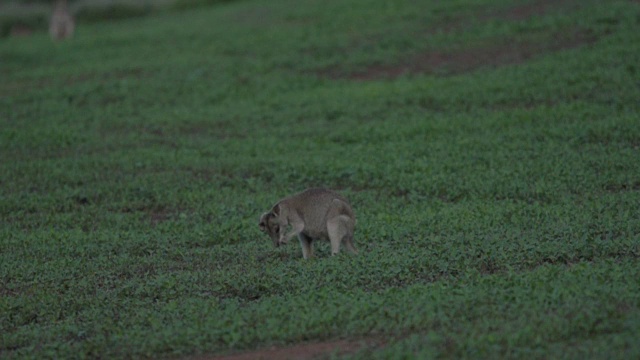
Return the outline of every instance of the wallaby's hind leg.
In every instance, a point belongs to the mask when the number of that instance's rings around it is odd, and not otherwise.
[[[353,241],[353,236],[346,236],[344,239],[345,246],[348,251],[354,254],[358,254],[358,250],[355,247]]]
[[[306,259],[313,257],[313,254],[312,239],[305,235],[299,232],[298,237],[302,248],[303,258]]]
[[[331,254],[335,255],[339,252],[340,246],[341,241],[345,234],[344,231],[344,227],[338,216],[337,218],[330,219],[327,223],[327,230],[329,238],[331,245]]]
[[[345,245],[350,252],[354,252],[355,248],[353,246],[351,239],[353,235],[350,225],[350,218],[346,216],[342,215],[336,217],[329,220],[327,224],[327,229],[331,245],[331,249],[332,255],[336,255],[340,249],[340,244],[345,240]]]

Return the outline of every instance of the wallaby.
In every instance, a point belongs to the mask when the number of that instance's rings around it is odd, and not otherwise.
[[[56,0],[50,21],[49,32],[52,39],[57,41],[69,38],[73,35],[75,27],[75,22],[67,3],[67,0]]]
[[[321,188],[313,188],[285,198],[276,203],[269,212],[262,214],[259,223],[260,230],[268,234],[276,247],[287,243],[293,237],[297,235],[302,248],[303,257],[307,259],[313,256],[312,241],[318,239],[330,240],[332,256],[339,252],[341,242],[352,253],[357,254],[357,250],[354,246],[353,237],[356,219],[348,200],[332,190]]]

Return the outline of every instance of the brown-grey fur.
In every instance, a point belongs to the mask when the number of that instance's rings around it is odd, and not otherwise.
[[[341,242],[351,253],[357,253],[353,240],[356,220],[355,215],[348,200],[339,194],[332,190],[321,188],[312,188],[285,198],[276,203],[269,212],[262,214],[259,224],[260,230],[267,233],[271,238],[275,246],[286,244],[292,237],[297,236],[301,244],[304,259],[313,257],[312,241],[319,239],[330,240],[333,255],[338,254]]]
[[[72,15],[66,0],[56,0],[50,21],[49,32],[52,39],[57,41],[69,38],[73,35],[75,28],[75,21]]]

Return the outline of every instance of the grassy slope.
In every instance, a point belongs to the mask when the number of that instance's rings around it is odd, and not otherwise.
[[[387,348],[354,354],[362,358],[419,354],[462,357],[488,354],[514,357],[638,357],[640,322],[640,161],[638,5],[630,1],[565,1],[554,11],[518,22],[498,17],[508,1],[458,1],[417,4],[371,0],[346,2],[242,2],[214,8],[80,27],[74,41],[52,45],[45,35],[0,41],[0,335],[0,357],[154,356],[220,352],[318,339],[377,336],[391,339]],[[314,184],[339,188],[353,201],[358,217],[356,239],[361,255],[328,258],[328,246],[320,246],[319,259],[303,262],[297,243],[276,251],[256,227],[257,216],[281,196]],[[382,66],[390,67],[429,52],[450,52],[511,43],[516,39],[539,42],[574,31],[586,33],[597,41],[569,50],[544,54],[521,64],[452,75],[417,74],[393,80],[353,81],[348,76]]]

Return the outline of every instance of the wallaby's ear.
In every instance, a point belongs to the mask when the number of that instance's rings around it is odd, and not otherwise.
[[[277,204],[272,208],[271,213],[272,213],[276,216],[279,216],[280,214],[280,204]]]
[[[265,213],[263,214],[262,214],[260,219],[259,224],[260,231],[265,232],[267,231],[267,223],[270,213]]]

